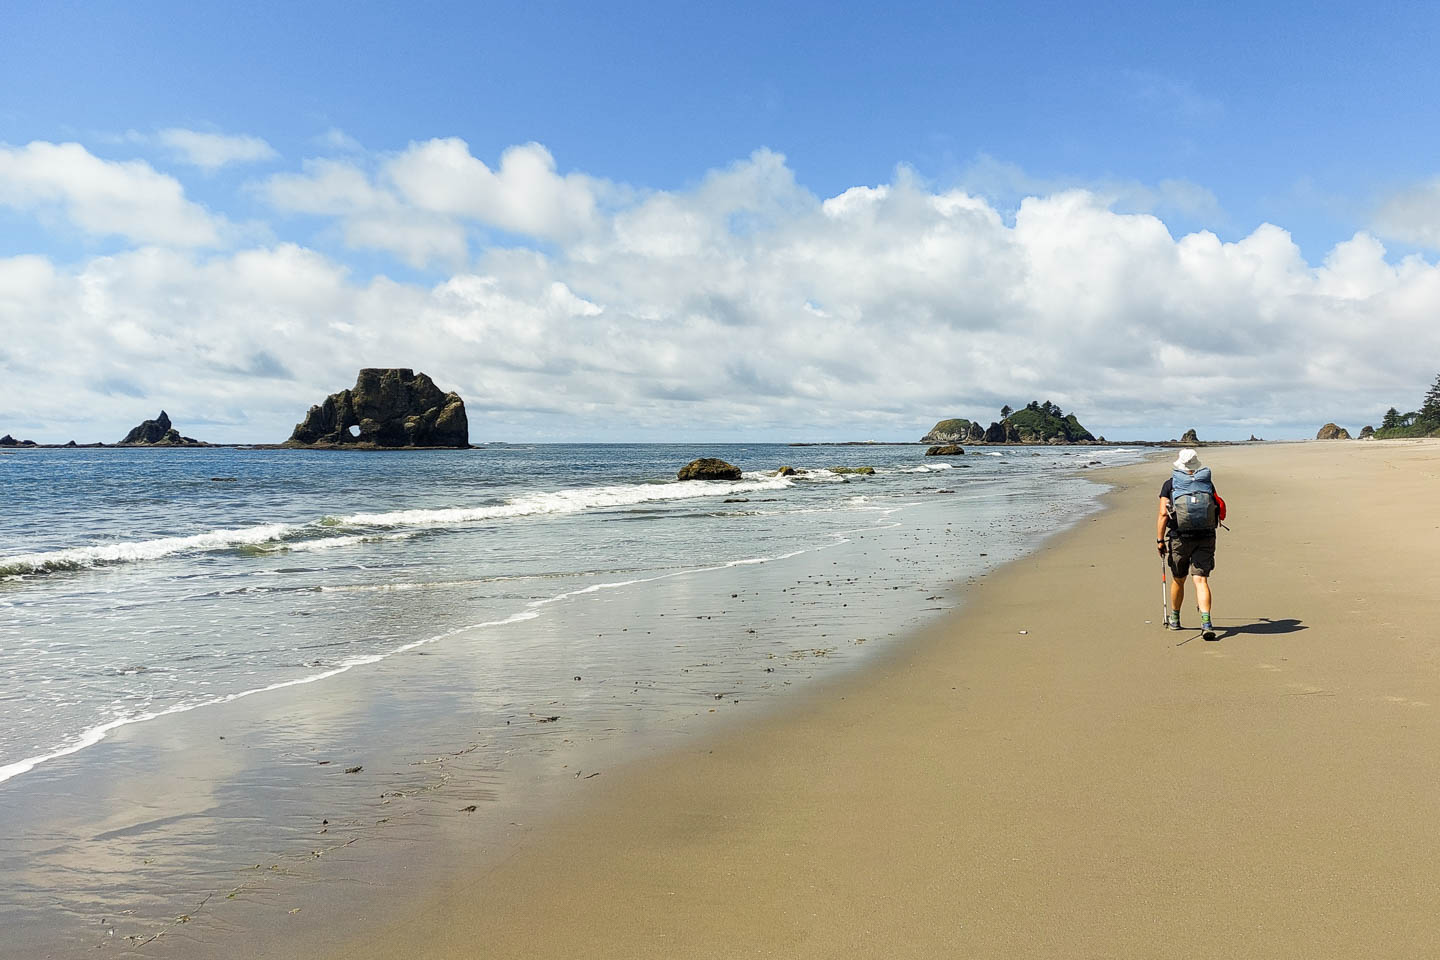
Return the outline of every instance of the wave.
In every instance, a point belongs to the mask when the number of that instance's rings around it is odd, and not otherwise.
[[[357,513],[346,516],[325,516],[304,524],[270,523],[232,529],[221,529],[193,535],[108,544],[0,557],[0,578],[78,570],[158,559],[177,554],[241,549],[256,553],[325,550],[382,539],[398,539],[415,534],[329,534],[339,528],[385,529],[457,526],[472,522],[541,515],[571,514],[617,506],[783,489],[793,486],[791,479],[754,474],[733,482],[685,481],[578,488],[524,495],[495,504],[472,507],[404,510],[380,513]]]
[[[498,504],[467,508],[416,509],[379,513],[359,513],[341,517],[342,523],[364,527],[450,526],[480,521],[546,514],[573,514],[592,509],[789,488],[793,485],[790,479],[753,474],[751,479],[720,483],[712,481],[678,481],[669,483],[620,485],[572,489],[525,495]]]
[[[202,552],[256,545],[280,540],[297,530],[294,525],[275,523],[232,529],[222,529],[194,535],[72,548],[42,553],[22,554],[0,558],[0,576],[6,576],[63,571],[155,559],[179,553]]]

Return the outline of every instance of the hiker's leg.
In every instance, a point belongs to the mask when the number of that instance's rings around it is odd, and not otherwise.
[[[1199,610],[1207,615],[1211,609],[1211,591],[1208,582],[1208,577],[1194,573],[1191,578],[1195,581],[1197,603]]]
[[[1176,612],[1180,611],[1183,605],[1185,590],[1185,578],[1182,576],[1172,576],[1170,583],[1170,600],[1171,610]]]

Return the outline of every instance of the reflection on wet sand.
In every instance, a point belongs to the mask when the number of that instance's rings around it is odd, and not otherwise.
[[[122,730],[76,763],[56,762],[6,786],[13,829],[0,851],[0,866],[16,896],[0,912],[5,929],[21,931],[5,948],[79,955],[107,942],[147,945],[177,956],[231,956],[238,936],[251,956],[282,955],[354,914],[383,915],[416,883],[443,882],[447,863],[498,857],[554,809],[584,800],[585,784],[616,765],[701,735],[886,646],[884,642],[954,604],[949,582],[978,575],[1057,527],[1042,501],[1021,521],[1007,502],[990,513],[936,499],[890,503],[828,546],[774,563],[746,564],[656,579],[636,589],[578,590],[536,619],[463,633],[316,684],[280,690]],[[379,631],[411,630],[428,618],[441,619],[451,591],[351,592],[345,602]],[[543,584],[533,598],[554,596]]]

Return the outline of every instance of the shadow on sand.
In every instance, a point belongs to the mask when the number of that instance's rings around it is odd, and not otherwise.
[[[1300,620],[1291,618],[1287,619],[1278,619],[1260,618],[1254,622],[1221,627],[1217,639],[1222,639],[1241,634],[1262,635],[1275,635],[1292,633],[1307,629]]]
[[[1227,626],[1218,625],[1213,640],[1217,641],[1238,635],[1277,635],[1297,632],[1308,628],[1300,620],[1292,618],[1282,619],[1260,618],[1252,622]],[[1184,645],[1200,636],[1199,627],[1194,627],[1195,632],[1177,643],[1176,646]]]

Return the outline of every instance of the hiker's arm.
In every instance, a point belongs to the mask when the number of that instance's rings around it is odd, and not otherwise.
[[[1157,545],[1157,549],[1162,555],[1165,551],[1165,546],[1163,542],[1168,522],[1168,511],[1170,502],[1168,498],[1160,497],[1156,525],[1156,533]]]

